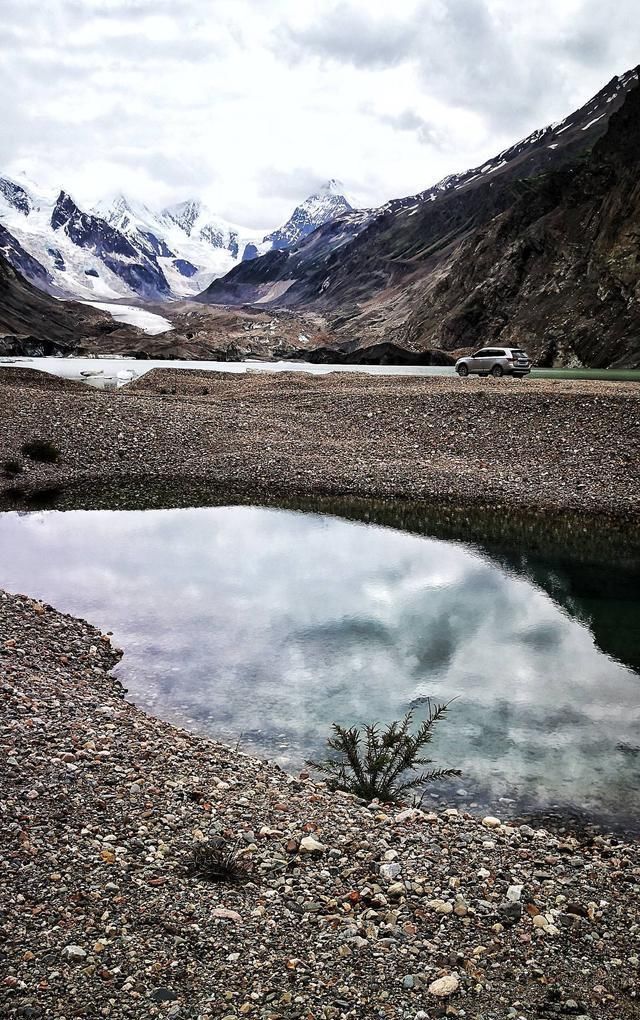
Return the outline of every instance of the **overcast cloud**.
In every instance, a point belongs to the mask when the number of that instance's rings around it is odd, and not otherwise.
[[[120,189],[153,205],[200,194],[222,215],[247,226],[270,227],[283,220],[296,202],[327,177],[338,177],[358,204],[369,205],[421,190],[448,173],[473,166],[530,131],[571,112],[612,77],[639,62],[640,34],[636,0],[620,0],[614,5],[585,0],[345,0],[49,0],[0,0],[0,87],[4,98],[0,168],[14,176],[23,171],[49,189],[65,185],[84,204]]]

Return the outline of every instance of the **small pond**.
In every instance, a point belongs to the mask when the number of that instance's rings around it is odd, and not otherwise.
[[[156,714],[278,762],[286,769],[297,770],[308,756],[320,756],[332,722],[390,721],[428,698],[454,702],[432,745],[437,764],[462,768],[464,778],[429,790],[429,797],[507,815],[532,812],[574,812],[601,822],[633,829],[640,814],[640,576],[638,558],[605,544],[600,550],[588,530],[547,540],[543,532],[461,519],[438,523],[438,516],[360,510],[353,521],[326,513],[243,506],[206,506],[167,509],[0,512],[0,587],[31,594],[110,631],[126,653],[116,671],[135,702]]]

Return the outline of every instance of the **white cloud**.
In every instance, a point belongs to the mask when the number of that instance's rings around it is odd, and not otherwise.
[[[0,83],[5,100],[0,148],[0,167],[13,174],[25,169],[47,186],[65,185],[84,203],[121,188],[152,204],[200,194],[229,219],[262,228],[282,222],[296,201],[322,177],[338,177],[362,204],[374,204],[425,188],[445,174],[476,164],[532,129],[568,113],[610,78],[635,64],[640,36],[633,0],[622,0],[613,7],[590,0],[525,0],[516,6],[506,0],[384,0],[297,3],[291,0],[159,0],[3,0]]]

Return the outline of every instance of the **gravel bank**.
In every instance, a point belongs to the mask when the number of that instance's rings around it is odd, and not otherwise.
[[[3,937],[0,1010],[6,1017],[105,1017],[394,1018],[419,1020],[446,1015],[485,1018],[551,1017],[638,1018],[640,847],[611,837],[575,838],[446,811],[440,815],[363,803],[345,795],[332,795],[305,776],[289,777],[275,767],[153,719],[126,702],[109,672],[120,656],[107,638],[89,625],[29,599],[0,594],[0,677],[4,724],[0,741],[0,927]],[[246,872],[242,881],[218,883],[188,873],[194,849],[218,837],[238,843]]]
[[[17,487],[27,493],[41,486],[102,480],[109,484],[148,478],[201,480],[221,490],[270,495],[349,496],[471,503],[541,510],[570,510],[637,519],[640,513],[640,476],[636,467],[640,438],[640,389],[636,384],[548,380],[460,380],[456,378],[377,377],[360,374],[317,376],[290,373],[238,375],[158,369],[116,394],[24,382],[24,370],[0,369],[0,462],[17,457],[22,443],[36,436],[52,439],[63,453],[58,464],[44,465],[25,460],[23,472],[14,478],[0,478],[0,492]]]

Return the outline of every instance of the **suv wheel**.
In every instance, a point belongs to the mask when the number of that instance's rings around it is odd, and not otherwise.
[[[467,377],[469,374],[469,367],[465,364],[463,364],[458,367],[457,372],[460,377]]]
[[[500,365],[496,364],[491,370],[492,376],[496,378],[503,376],[503,370]]]

